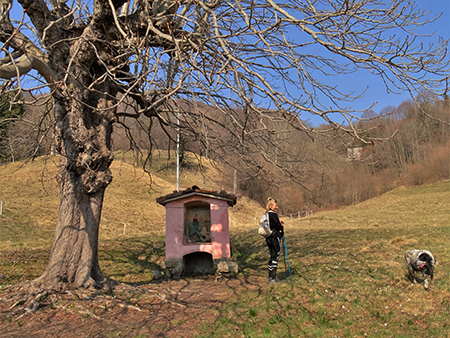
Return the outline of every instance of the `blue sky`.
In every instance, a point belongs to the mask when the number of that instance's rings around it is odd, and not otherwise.
[[[364,87],[369,86],[369,88],[364,98],[355,102],[350,103],[347,105],[355,109],[364,109],[370,106],[374,103],[378,102],[373,109],[378,114],[380,110],[390,105],[396,107],[404,101],[410,98],[409,93],[405,93],[397,95],[393,94],[387,94],[384,84],[375,77],[371,75],[367,75],[362,72],[359,72],[351,77],[351,83],[347,86],[352,87],[366,88]],[[418,0],[417,4],[419,8],[423,8],[426,12],[431,11],[430,16],[436,16],[442,13],[442,16],[435,22],[427,26],[423,31],[423,33],[430,33],[434,31],[433,41],[437,41],[439,36],[449,40],[450,36],[450,0]],[[345,87],[345,83],[341,85]]]
[[[412,98],[408,92],[395,94],[391,93],[387,93],[386,87],[379,77],[375,76],[364,71],[360,70],[350,75],[341,75],[333,81],[341,91],[348,92],[353,90],[359,93],[367,88],[364,97],[351,102],[345,102],[344,106],[352,110],[358,110],[362,111],[374,105],[371,109],[378,114],[385,108],[389,106],[397,107],[403,102]],[[414,32],[424,34],[430,34],[434,32],[432,38],[426,38],[426,44],[431,43],[435,44],[441,37],[445,39],[450,39],[450,0],[417,0],[416,3],[419,9],[423,9],[426,13],[431,12],[427,17],[432,18],[441,15],[436,21],[418,29]],[[319,116],[309,116],[305,115],[300,117],[315,126],[325,123]],[[330,116],[335,122],[347,124],[340,115]],[[450,69],[447,70],[450,76]],[[450,56],[446,56],[448,60]]]

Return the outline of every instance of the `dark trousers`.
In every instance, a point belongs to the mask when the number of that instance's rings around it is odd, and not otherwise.
[[[268,264],[268,270],[269,278],[271,279],[275,279],[277,270],[278,263],[280,252],[280,243],[281,237],[278,233],[274,232],[272,235],[266,238],[266,241],[269,251],[270,258]]]

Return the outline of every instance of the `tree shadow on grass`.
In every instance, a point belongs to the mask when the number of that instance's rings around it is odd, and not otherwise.
[[[135,237],[133,238],[127,238],[124,240],[105,243],[100,254],[100,261],[107,266],[106,270],[111,270],[115,280],[120,283],[136,284],[149,283],[152,279],[152,272],[156,270],[161,270],[160,261],[164,259],[165,251],[164,242],[160,241],[152,241],[147,238],[141,237]],[[125,278],[128,275],[141,275],[141,280],[137,281],[130,281]],[[143,278],[143,276],[148,276],[148,278]]]

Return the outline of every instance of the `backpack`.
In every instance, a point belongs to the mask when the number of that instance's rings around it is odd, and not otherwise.
[[[272,230],[270,228],[269,220],[269,216],[267,212],[261,216],[258,231],[258,233],[262,236],[266,238],[270,236],[272,234]]]

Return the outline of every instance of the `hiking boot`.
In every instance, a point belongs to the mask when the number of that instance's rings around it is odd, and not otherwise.
[[[268,283],[281,283],[281,281],[277,278],[272,278],[274,279],[270,279],[269,278]]]

